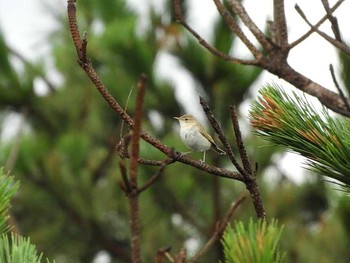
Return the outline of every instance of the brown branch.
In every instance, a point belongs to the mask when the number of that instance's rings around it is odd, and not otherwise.
[[[121,189],[127,194],[127,193],[131,192],[132,188],[129,181],[127,173],[127,171],[124,160],[119,162],[119,168],[121,173],[122,181],[123,179],[123,184],[120,184]]]
[[[342,42],[338,41],[338,40],[331,37],[325,33],[321,31],[316,27],[313,25],[311,23],[307,18],[305,14],[302,10],[297,4],[295,7],[295,8],[299,14],[303,19],[310,27],[313,31],[317,33],[327,41],[333,45],[341,50],[349,56],[350,56],[350,47],[349,47],[345,44]]]
[[[337,88],[339,95],[342,97],[345,104],[349,112],[350,110],[350,105],[348,100],[344,94],[341,88],[340,87],[335,75],[333,65],[331,64],[330,63],[329,68],[331,73],[332,79],[334,83],[336,88]]]
[[[282,56],[281,57],[277,50],[277,54],[271,53],[269,58],[261,60],[260,66],[265,69],[288,82],[293,85],[300,90],[307,93],[312,96],[316,97],[320,102],[322,104],[328,108],[336,112],[345,116],[350,116],[350,113],[347,109],[344,103],[342,98],[336,93],[332,91],[327,89],[315,82],[306,77],[292,68]]]
[[[78,55],[79,60],[80,59],[83,57],[81,51],[81,44],[82,44],[81,40],[78,26],[76,18],[76,0],[68,0],[67,3],[67,7],[69,26],[70,30],[73,41],[74,44]]]
[[[258,66],[283,79],[302,91],[317,98],[321,104],[334,111],[345,116],[350,116],[350,114],[343,100],[339,94],[329,90],[306,77],[292,68],[287,61],[289,50],[296,46],[304,40],[319,27],[322,23],[328,19],[328,14],[321,19],[312,29],[288,46],[286,47],[275,45],[261,31],[253,22],[240,2],[236,0],[230,0],[229,2],[234,13],[238,15],[246,26],[247,26],[262,45],[265,50],[266,55],[248,63],[237,60],[233,62],[236,63],[254,65]],[[199,40],[201,45],[203,45],[202,38],[184,22],[180,4],[180,0],[173,0],[177,20]],[[345,52],[350,55],[350,51],[348,47],[342,43],[333,40],[322,32],[319,33],[327,40]],[[332,8],[330,8],[330,13],[334,12],[345,0],[338,0]],[[223,55],[212,51],[210,47],[206,47],[211,52],[217,56],[230,61],[230,58],[225,58],[226,54]],[[220,4],[217,4],[219,12],[223,14],[224,18],[227,19],[225,10],[220,7]],[[284,9],[283,4],[280,1],[276,11],[277,13],[280,8]],[[282,32],[283,37],[287,39],[287,33]],[[277,23],[274,23],[273,27],[277,28]],[[283,17],[278,19],[283,21]],[[281,26],[283,31],[284,26]]]
[[[238,24],[228,11],[226,9],[222,2],[219,0],[213,0],[219,12],[224,19],[231,30],[233,32],[239,37],[246,46],[252,53],[256,59],[259,59],[262,55],[260,52],[251,42],[246,36],[241,29]]]
[[[245,177],[246,180],[244,181],[245,185],[251,196],[257,217],[266,220],[266,214],[261,196],[256,179],[256,168],[254,171],[251,165],[243,143],[239,126],[237,115],[234,107],[230,106],[230,113],[235,133],[236,139],[236,143],[238,147],[241,157],[246,176]]]
[[[138,188],[138,192],[140,193],[144,191],[150,187],[158,178],[164,170],[169,164],[173,162],[173,160],[172,158],[168,158],[162,162],[162,164],[158,170],[143,186]]]
[[[245,177],[247,176],[245,171],[244,170],[240,165],[234,156],[232,149],[218,122],[216,120],[207,102],[200,96],[200,103],[208,119],[214,130],[218,135],[220,140],[223,144],[226,151],[232,163],[240,173],[241,174]]]
[[[290,49],[294,48],[296,46],[302,42],[307,38],[313,33],[314,33],[316,28],[317,30],[328,18],[328,14],[327,14],[319,20],[320,21],[316,23],[313,28],[312,28],[307,32],[299,38],[293,42],[289,45]],[[330,13],[332,13],[346,0],[338,0],[330,10]],[[298,6],[296,3],[295,8],[299,7]]]
[[[341,35],[338,22],[336,17],[334,16],[333,15],[331,10],[329,4],[328,0],[321,0],[321,1],[326,12],[328,16],[328,20],[330,21],[332,30],[336,40],[342,43],[343,43],[341,36]]]
[[[239,64],[252,65],[256,65],[258,61],[254,60],[249,60],[239,59],[231,56],[221,51],[220,51],[211,45],[200,36],[195,30],[190,27],[184,19],[183,17],[180,0],[173,0],[173,2],[175,14],[176,21],[184,26],[198,41],[200,45],[201,45],[214,55],[228,61]]]
[[[311,23],[307,18],[305,14],[302,10],[297,4],[295,7],[295,8],[299,14],[308,25],[317,33],[327,41],[333,45],[341,50],[349,56],[350,56],[350,47],[345,44],[342,42],[338,41],[338,40],[331,37],[325,33],[319,30],[318,28],[311,24]]]
[[[137,263],[141,262],[141,244],[140,229],[139,206],[139,197],[137,177],[138,177],[137,168],[138,168],[139,148],[140,138],[141,132],[142,110],[147,78],[146,75],[142,74],[139,79],[137,87],[136,107],[135,111],[134,120],[134,124],[132,128],[131,146],[130,173],[129,179],[131,190],[127,193],[128,195],[130,207],[130,218],[131,238],[132,262]]]
[[[274,5],[273,3],[274,9],[274,14],[273,12],[274,18],[274,24],[276,27],[277,44],[283,48],[289,50],[288,45],[288,34],[286,22],[285,9],[284,4],[284,0],[274,0]]]
[[[115,146],[117,155],[122,159],[126,158],[130,158],[130,156],[127,149],[130,141],[131,135],[132,134],[128,133],[118,142],[119,143]],[[157,160],[153,160],[141,158],[139,156],[138,161],[138,163],[151,166],[162,166],[164,162],[164,161]],[[171,158],[169,158],[169,164],[170,164],[176,161],[175,160]]]
[[[243,145],[237,119],[235,114],[230,116],[233,118],[233,123],[235,130],[237,144],[242,157],[243,169],[239,164],[234,157],[230,146],[227,139],[215,118],[214,117],[208,105],[203,98],[200,97],[200,103],[208,119],[216,133],[218,134],[220,139],[225,147],[226,151],[229,155],[232,154],[232,157],[230,157],[231,162],[232,162],[243,177],[243,182],[250,193],[255,210],[256,214],[258,218],[266,219],[266,214],[256,180],[255,172],[256,171],[252,169]]]
[[[241,157],[243,166],[246,173],[244,174],[246,174],[250,177],[254,175],[254,171],[253,170],[247,154],[244,146],[240,129],[237,114],[236,109],[234,106],[230,106],[230,115],[235,134],[236,140],[236,144]]]
[[[217,227],[214,232],[210,238],[204,245],[192,258],[189,262],[192,263],[198,262],[199,260],[213,245],[216,242],[221,238],[224,231],[226,227],[230,221],[236,210],[239,206],[246,198],[246,196],[240,196],[236,201],[232,202],[230,207],[227,212],[225,216],[221,221],[222,222],[218,222]]]
[[[146,85],[147,78],[146,75],[142,74],[138,82],[137,88],[138,88],[136,100],[136,106],[134,118],[134,123],[132,131],[131,144],[131,151],[130,174],[130,182],[135,185],[136,188],[137,184],[137,170],[139,154],[139,146],[141,131],[142,112],[143,102]]]
[[[272,49],[272,45],[268,38],[264,35],[264,34],[257,26],[251,18],[240,1],[234,0],[229,0],[229,3],[231,7],[233,12],[239,16],[242,21],[245,25],[251,32],[263,47],[266,51],[270,50]]]

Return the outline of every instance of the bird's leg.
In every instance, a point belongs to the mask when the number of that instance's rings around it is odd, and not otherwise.
[[[202,162],[205,163],[205,158],[206,160],[205,156],[206,158],[206,151],[204,151],[203,154],[203,158]]]

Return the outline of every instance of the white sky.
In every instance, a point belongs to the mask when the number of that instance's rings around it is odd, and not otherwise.
[[[46,34],[55,27],[54,21],[45,6],[49,6],[55,10],[65,11],[66,0],[0,0],[0,28],[5,34],[7,43],[27,58],[31,60],[39,59],[50,53],[50,45],[45,39]],[[313,80],[330,89],[334,87],[329,71],[329,64],[332,63],[337,71],[339,67],[335,49],[314,33],[310,38],[298,46],[290,53],[289,62],[295,69]],[[192,106],[185,109],[189,112],[196,113],[200,109],[194,88],[195,84],[185,72],[179,71],[175,75],[173,69],[176,62],[165,55],[159,57],[159,70],[162,76],[172,79],[176,87],[176,97],[189,98],[185,103]],[[297,2],[311,21],[315,23],[323,16],[324,11],[320,0],[297,1],[287,0],[285,1],[290,41],[294,40],[308,30],[308,27],[293,8]],[[207,29],[218,14],[212,0],[193,0],[189,7],[193,11],[188,21],[199,33],[205,37],[210,38],[210,33]],[[273,0],[245,0],[244,4],[256,23],[262,28],[266,20],[271,17]],[[350,23],[349,19],[350,1],[345,1],[335,14],[344,33]],[[147,6],[151,3],[161,3],[165,0],[150,0],[146,1],[134,0],[128,0],[139,13],[147,12]],[[269,73],[264,73],[255,86],[256,91],[263,83],[270,82],[282,83],[284,87],[290,86]],[[288,154],[284,162],[289,164],[295,160],[299,165],[292,165],[300,168],[300,158],[294,155]],[[245,56],[246,48],[238,44],[233,53]],[[330,33],[328,21],[321,29]],[[245,103],[241,111],[247,112],[249,103]],[[349,42],[350,35],[344,35],[345,40]],[[333,0],[329,2],[331,6],[337,1]]]

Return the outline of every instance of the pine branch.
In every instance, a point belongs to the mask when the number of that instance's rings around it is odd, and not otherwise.
[[[307,167],[320,175],[329,177],[338,180],[345,187],[350,188],[350,164],[349,160],[350,152],[350,123],[349,119],[331,117],[327,109],[323,107],[321,111],[317,111],[307,100],[305,97],[301,97],[294,93],[290,96],[280,87],[271,85],[264,88],[260,91],[260,95],[258,99],[252,103],[250,115],[251,123],[257,134],[278,145],[282,145],[299,154],[307,158]]]

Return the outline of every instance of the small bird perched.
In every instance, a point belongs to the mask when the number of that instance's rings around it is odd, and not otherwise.
[[[204,152],[203,158],[203,162],[205,162],[205,154],[207,150],[212,149],[216,152],[221,155],[225,155],[227,153],[219,148],[210,135],[206,132],[204,128],[198,120],[190,114],[187,114],[180,117],[173,117],[178,120],[180,124],[180,136],[184,144],[189,148],[194,151]]]

